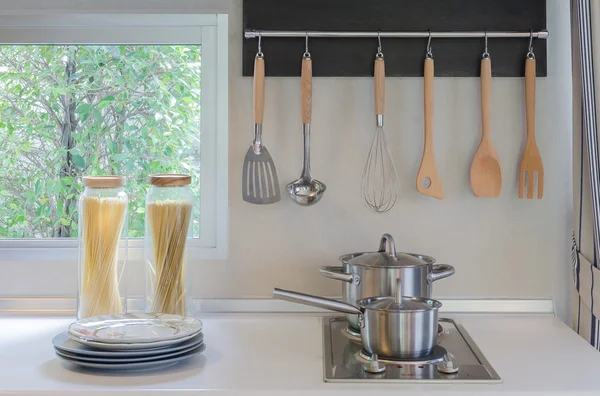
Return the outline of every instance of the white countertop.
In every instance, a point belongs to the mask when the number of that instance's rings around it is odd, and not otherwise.
[[[541,395],[556,394],[600,394],[600,354],[557,318],[547,314],[534,315],[477,314],[441,315],[453,318],[463,325],[503,380],[503,384],[336,384],[323,382],[322,318],[314,314],[264,314],[211,314],[202,316],[207,351],[185,363],[160,371],[132,374],[112,374],[71,371],[63,367],[55,357],[51,341],[52,337],[65,329],[73,318],[45,317],[0,317],[0,395],[144,395],[151,389],[153,394],[172,395],[176,390],[188,394],[212,394],[215,390],[221,395],[273,395],[312,394],[343,395],[375,392],[379,395],[416,394],[472,395],[479,394]]]

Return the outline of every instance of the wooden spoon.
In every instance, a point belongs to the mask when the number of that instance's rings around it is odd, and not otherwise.
[[[419,171],[416,180],[416,188],[422,194],[440,199],[444,199],[444,193],[436,165],[433,147],[433,91],[434,63],[433,58],[426,58],[424,62],[424,149]]]
[[[502,172],[500,162],[491,140],[491,61],[489,57],[486,57],[481,60],[481,95],[482,117],[482,137],[478,148],[473,159],[470,172],[470,183],[474,196],[491,198],[496,197],[500,194],[502,187]]]

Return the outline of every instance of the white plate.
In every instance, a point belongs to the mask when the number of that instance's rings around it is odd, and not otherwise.
[[[110,351],[106,350],[99,350],[70,339],[67,331],[66,331],[54,337],[52,341],[55,348],[62,352],[71,353],[80,356],[105,358],[128,357],[134,357],[149,356],[178,351],[192,346],[197,345],[203,341],[203,333],[200,333],[187,340],[174,345],[160,348],[133,350]]]
[[[158,349],[175,345],[196,337],[199,333],[178,339],[162,341],[150,342],[124,343],[107,343],[84,340],[85,339],[76,339],[69,333],[69,337],[73,340],[93,348],[111,351],[120,351],[145,350]]]
[[[164,359],[153,360],[151,361],[126,363],[103,363],[85,362],[57,355],[59,360],[75,365],[87,368],[110,370],[130,371],[133,370],[146,370],[160,368],[165,366],[169,366],[189,358],[204,351],[207,346],[203,343],[195,349],[181,355]]]
[[[198,333],[202,330],[202,322],[198,319],[176,315],[156,313],[145,314],[120,314],[97,316],[76,321],[69,326],[69,336],[76,341],[91,341],[96,343],[113,344],[122,344],[153,343],[174,340],[180,340]]]
[[[57,356],[75,360],[78,362],[103,363],[109,364],[120,363],[145,362],[149,361],[160,360],[181,355],[194,350],[203,345],[203,341],[189,346],[183,349],[175,351],[166,350],[166,352],[162,352],[161,354],[137,357],[133,356],[123,357],[96,357],[76,354],[55,349]],[[166,349],[161,349],[160,351],[164,351]]]

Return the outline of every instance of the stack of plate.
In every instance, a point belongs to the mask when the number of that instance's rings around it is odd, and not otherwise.
[[[77,321],[70,325],[69,330],[54,337],[53,343],[57,357],[63,361],[83,367],[114,370],[146,370],[174,364],[202,352],[206,347],[203,340],[202,322],[193,318],[167,314],[122,314],[92,317]]]

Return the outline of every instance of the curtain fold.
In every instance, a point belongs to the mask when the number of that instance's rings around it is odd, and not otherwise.
[[[584,0],[573,0],[572,4],[573,94],[574,117],[573,140],[574,176],[573,174],[575,219],[572,247],[572,258],[575,301],[573,327],[579,334],[600,351],[600,272],[597,255],[600,250],[600,177],[597,115],[598,111],[596,96],[596,81],[600,81],[600,23],[600,5],[598,1]]]

